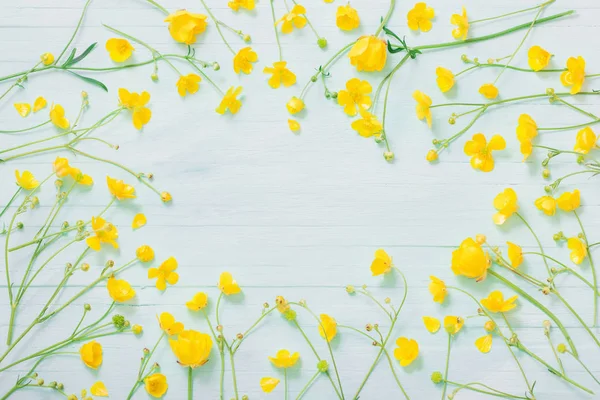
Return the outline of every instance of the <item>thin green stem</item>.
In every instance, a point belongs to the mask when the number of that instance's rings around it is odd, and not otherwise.
[[[523,255],[528,255],[528,254],[540,256],[546,258],[551,261],[554,262],[563,267],[563,269],[559,271],[554,275],[556,275],[562,271],[566,271],[572,274],[592,289],[600,297],[600,291],[594,288],[593,284],[590,282],[576,271],[563,263],[552,257],[541,253],[535,252],[523,252]]]
[[[308,390],[314,381],[316,380],[320,373],[321,372],[317,370],[315,373],[305,385],[299,393],[297,397],[296,396],[296,400],[300,400]]]
[[[274,4],[274,0],[268,0],[270,5],[273,23],[275,34],[276,41],[278,48],[279,57],[279,61],[283,61],[281,43],[280,45],[279,33],[277,27],[277,20],[275,15]]]
[[[545,127],[547,128],[541,127],[537,127],[538,131],[558,131],[575,129],[587,127],[587,126],[595,124],[600,123],[600,119],[586,123],[580,124],[561,127]]]
[[[596,271],[591,252],[589,250],[589,244],[587,236],[581,220],[577,211],[578,210],[574,210],[573,212],[576,218],[581,229],[581,232],[586,245],[586,249],[588,256],[589,261],[592,272],[593,281],[593,285],[596,291],[598,287],[597,280],[597,275]],[[593,326],[595,327],[597,324],[598,313],[597,312],[598,305],[597,298],[598,296],[594,292],[593,301],[594,306],[593,309],[594,314],[593,319]],[[597,344],[598,342],[596,338]]]
[[[87,9],[91,1],[92,0],[87,0],[83,8],[80,18],[72,35],[70,39],[61,52],[58,57],[55,58],[54,65],[57,65],[62,56],[64,55],[67,50],[70,46],[74,39],[81,26],[84,17]]]
[[[525,225],[531,233],[537,243],[541,253],[545,254],[543,247],[536,233],[525,219],[520,213],[516,212],[515,214]],[[550,269],[550,268],[545,257],[543,258],[547,271],[549,277],[552,275]]]
[[[305,14],[304,17],[306,20],[310,28],[313,32],[317,38],[317,39],[321,39],[321,37],[316,30],[313,25],[310,21],[308,17]],[[296,5],[299,4],[294,0],[291,1]]]
[[[469,21],[470,26],[471,25],[477,23],[485,22],[493,20],[499,19],[518,14],[538,9],[554,2],[556,0],[551,0],[540,5],[508,13],[493,17],[481,19],[473,21]]]
[[[155,1],[153,0],[146,0],[146,1],[154,6],[164,13],[165,15],[169,15],[169,13],[167,9],[166,9]]]
[[[19,186],[12,197],[11,198],[6,204],[0,213],[0,218],[5,213],[16,198],[21,191],[23,189]]]
[[[567,351],[567,353],[571,354],[575,360],[579,361],[578,362],[585,370],[594,380],[596,383],[600,385],[600,382],[595,376],[588,368],[579,358],[574,356],[571,352]]]
[[[380,34],[384,27],[388,22],[395,8],[395,6],[396,0],[390,0],[390,5],[387,12],[385,16],[376,30],[374,34],[376,37]]]
[[[441,400],[445,400],[445,396],[447,389],[447,381],[449,368],[450,354],[451,349],[452,335],[448,333],[448,337],[447,348],[446,356],[445,369],[443,381],[443,388],[442,393]]]
[[[0,134],[9,134],[20,133],[30,131],[46,125],[52,122],[50,121],[52,120],[47,120],[47,121],[31,127],[17,130],[0,130]]]
[[[189,366],[188,369],[188,400],[193,400],[193,385],[192,376],[193,370],[191,366]]]
[[[390,368],[392,372],[396,382],[398,386],[401,390],[404,396],[407,400],[411,399],[410,398],[403,387],[397,375],[391,358],[388,352],[384,347],[384,353],[389,363]]]
[[[287,372],[287,368],[284,368],[284,386],[285,400],[289,399],[288,398],[288,383]]]
[[[584,328],[586,331],[592,338],[596,344],[600,347],[600,341],[583,320],[575,310],[556,290],[552,290],[552,292],[567,308],[576,318]],[[593,298],[596,298],[595,294]]]
[[[219,21],[214,15],[210,9],[207,5],[204,0],[200,0],[210,17],[213,21],[217,30],[217,31],[221,38],[224,43],[231,53],[234,55],[236,54],[235,50],[232,48],[224,36],[219,25]]]
[[[600,120],[600,118],[594,114],[586,111],[581,108],[574,105],[561,98],[561,97],[556,96],[552,98],[567,106],[589,117],[594,121],[596,121]]]
[[[506,398],[520,400],[531,400],[531,398],[527,397],[512,395],[492,388],[484,384],[477,382],[473,382],[465,384],[461,384],[456,382],[450,381],[446,383],[457,386],[459,387],[452,392],[455,395],[462,389],[470,390],[475,392],[485,394],[490,396]],[[475,388],[476,384],[489,390],[480,389],[476,387]]]
[[[238,400],[239,398],[237,382],[236,374],[235,370],[234,353],[233,353],[230,348],[230,360],[232,372],[233,388],[234,386],[235,399]]]

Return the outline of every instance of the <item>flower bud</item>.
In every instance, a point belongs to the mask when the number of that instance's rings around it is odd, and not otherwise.
[[[112,321],[115,327],[119,328],[119,329],[124,327],[125,325],[125,317],[121,315],[118,314],[113,316]]]
[[[338,97],[338,92],[331,92],[331,96],[334,100],[335,99]]]
[[[323,373],[328,371],[328,363],[326,360],[322,360],[317,363],[317,369],[321,372]]]
[[[546,168],[545,168],[542,173],[543,178],[548,179],[550,176],[550,170]]]
[[[155,73],[154,72],[151,76],[152,81],[156,81],[154,82],[158,81],[159,78],[157,74]]]
[[[317,77],[318,76],[314,75],[313,76],[312,75],[310,79],[312,83],[313,81],[313,83],[317,81]]]
[[[394,158],[394,153],[390,151],[387,151],[383,154],[386,161],[392,161]]]
[[[462,54],[461,56],[461,60],[464,62],[467,62],[469,60],[466,54]]]
[[[67,396],[67,400],[78,400],[77,396],[73,394],[71,394]]]
[[[22,229],[24,228],[24,224],[23,223],[19,221],[16,225],[17,229]]]
[[[348,294],[353,294],[355,293],[355,289],[354,286],[350,285],[348,285],[347,287],[346,285],[346,290]]]
[[[296,312],[292,309],[287,309],[283,314],[284,318],[289,321],[292,321],[296,319]]]
[[[481,234],[477,234],[475,238],[475,240],[479,245],[483,245],[485,243],[487,239],[485,235]]]
[[[249,43],[251,42],[251,36],[249,34],[245,34],[243,37],[244,42]]]
[[[491,332],[495,330],[496,324],[491,320],[487,320],[484,325],[484,329],[488,332]]]
[[[112,260],[108,260],[105,265],[106,268],[112,268],[114,265],[114,261]]]
[[[265,309],[269,308],[269,303],[265,302],[263,305],[263,306]]]
[[[546,94],[550,96],[552,96],[556,93],[555,92],[553,88],[547,88],[546,90]]]
[[[84,310],[87,311],[91,311],[91,305],[87,303],[85,303],[84,306]]]
[[[243,395],[241,399],[242,400],[249,400],[249,396],[247,395]]]
[[[138,335],[143,331],[143,327],[141,325],[135,324],[132,327],[132,332],[137,335]]]
[[[220,325],[217,325],[216,329],[217,331],[222,332],[223,328],[223,326],[219,324]]]
[[[317,42],[318,46],[322,49],[326,47],[327,45],[327,40],[324,38],[319,38]]]
[[[52,381],[47,385],[52,388],[56,388],[57,384],[57,382],[53,381]]]
[[[436,384],[437,384],[443,381],[443,376],[441,372],[437,371],[436,371],[432,373],[431,378],[432,382]]]
[[[550,288],[548,287],[544,287],[542,288],[542,292],[544,295],[548,295],[550,292]]]
[[[585,157],[583,155],[579,155],[577,158],[577,163],[580,164],[581,164],[585,161]]]
[[[456,122],[456,121],[455,117],[451,117],[453,116],[449,117],[448,122],[450,125],[454,125]]]
[[[373,328],[371,324],[367,324],[365,327],[366,331],[370,332],[370,330],[371,332]]]
[[[38,379],[36,383],[37,383],[38,386],[43,386],[44,384],[44,379],[40,379],[42,378]]]
[[[430,149],[427,153],[425,158],[428,162],[432,162],[438,159],[438,154],[436,150],[432,149]]]
[[[144,354],[146,355],[150,353],[150,350],[148,348],[144,348],[143,351]]]
[[[57,389],[62,390],[64,389],[64,385],[62,383],[58,383],[57,385]]]
[[[384,301],[385,301],[386,304],[390,304],[391,303],[391,299],[388,297],[386,297]]]
[[[236,336],[237,339],[239,340],[243,339],[244,335],[242,333],[238,333]]]
[[[216,71],[220,70],[220,66],[218,62],[214,62],[212,65],[214,71]]]
[[[544,191],[547,193],[550,193],[552,190],[551,186],[547,185],[544,187]]]
[[[161,193],[161,200],[166,203],[166,202],[170,202],[172,199],[171,193],[164,191],[162,192]]]
[[[492,64],[494,63],[494,59],[492,58],[488,58],[487,62],[488,64]]]
[[[82,263],[81,269],[82,271],[87,272],[89,270],[90,266],[88,263],[84,263],[83,265]]]
[[[563,343],[561,343],[557,345],[557,351],[562,354],[566,352],[567,350],[566,345]]]

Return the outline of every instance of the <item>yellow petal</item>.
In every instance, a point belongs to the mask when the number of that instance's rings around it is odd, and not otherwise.
[[[145,225],[146,225],[147,220],[145,215],[143,213],[139,213],[135,215],[135,216],[132,223],[132,228],[135,229],[139,228]]]
[[[280,380],[276,378],[270,377],[265,377],[260,379],[260,385],[262,389],[265,393],[269,393],[274,390],[277,385],[279,384]]]
[[[107,389],[105,385],[102,381],[98,381],[92,385],[90,389],[90,391],[93,396],[104,397],[108,397],[108,393]]]
[[[18,113],[23,117],[24,117],[28,116],[31,110],[31,105],[27,103],[15,103],[14,106]]]
[[[46,107],[47,106],[47,102],[45,98],[41,96],[37,98],[36,99],[33,106],[33,111],[34,113]]]
[[[422,318],[425,326],[427,330],[431,333],[435,333],[440,329],[441,325],[440,321],[436,318],[427,316],[423,316]]]
[[[489,334],[479,338],[475,341],[475,345],[478,349],[480,351],[483,353],[487,353],[491,350],[492,344],[492,338],[493,338],[491,334]]]

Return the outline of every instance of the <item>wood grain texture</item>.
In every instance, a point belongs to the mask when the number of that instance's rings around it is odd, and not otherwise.
[[[208,73],[221,87],[244,86],[244,104],[238,116],[220,116],[213,111],[221,97],[204,80],[198,94],[180,99],[175,87],[176,75],[165,63],[159,65],[159,82],[151,82],[152,65],[108,74],[89,74],[107,83],[109,94],[60,72],[38,74],[0,103],[0,129],[18,129],[45,121],[45,111],[21,120],[11,103],[32,101],[39,95],[63,105],[72,119],[79,107],[81,89],[89,93],[91,106],[84,115],[83,125],[90,124],[117,107],[117,88],[151,92],[152,122],[138,133],[126,113],[100,132],[101,138],[120,145],[118,153],[91,141],[81,148],[155,175],[155,186],[173,193],[173,203],[166,206],[147,188],[137,184],[138,199],[110,209],[106,216],[120,228],[120,251],[109,250],[87,257],[93,271],[74,275],[58,304],[86,285],[110,257],[118,264],[132,259],[136,247],[147,242],[155,248],[159,262],[172,255],[178,259],[181,281],[161,294],[147,278],[147,266],[137,266],[123,273],[139,293],[133,303],[119,306],[118,311],[145,328],[142,337],[114,337],[103,340],[105,360],[98,372],[85,368],[77,356],[61,356],[41,364],[38,373],[47,381],[63,381],[68,392],[77,393],[99,379],[105,382],[113,399],[123,399],[134,381],[142,349],[153,345],[160,333],[154,315],[167,310],[191,328],[207,331],[205,320],[183,306],[199,289],[209,291],[213,316],[219,273],[228,269],[243,287],[243,296],[225,301],[222,315],[227,336],[244,330],[260,315],[262,304],[280,294],[291,300],[306,299],[313,310],[333,315],[341,324],[362,328],[368,322],[390,327],[382,312],[368,299],[346,294],[344,286],[367,284],[377,297],[399,303],[403,289],[400,280],[370,278],[369,266],[376,248],[384,247],[409,279],[409,296],[393,335],[414,338],[420,343],[420,358],[408,368],[397,367],[403,384],[413,400],[439,398],[442,391],[429,380],[431,372],[443,369],[446,343],[445,334],[430,335],[423,326],[420,316],[475,315],[475,305],[456,293],[441,307],[431,301],[427,288],[430,275],[436,275],[481,297],[502,285],[491,279],[478,284],[454,277],[449,267],[451,251],[466,237],[485,232],[490,242],[502,246],[508,239],[534,251],[536,243],[518,220],[497,228],[491,221],[493,196],[509,185],[518,192],[523,214],[536,229],[549,254],[568,261],[568,249],[552,241],[552,234],[562,229],[569,236],[579,232],[572,215],[542,216],[532,202],[544,193],[539,153],[523,164],[515,132],[518,116],[527,111],[542,127],[585,123],[585,116],[543,99],[490,110],[432,166],[424,158],[433,138],[450,137],[469,121],[460,120],[453,127],[446,122],[453,108],[435,109],[432,131],[414,116],[413,90],[428,92],[435,104],[453,100],[481,102],[477,87],[494,79],[498,69],[485,69],[460,76],[455,89],[445,96],[435,86],[435,67],[462,70],[461,53],[484,60],[511,54],[523,36],[524,31],[485,43],[423,54],[405,65],[393,81],[386,127],[397,160],[386,164],[382,147],[352,131],[340,107],[324,98],[321,84],[310,87],[300,134],[289,133],[285,103],[332,54],[359,34],[374,32],[389,3],[385,0],[353,0],[361,18],[361,27],[350,35],[335,27],[335,9],[342,1],[326,4],[319,0],[305,2],[310,20],[329,43],[326,50],[319,49],[309,28],[282,36],[283,55],[299,79],[293,88],[271,90],[261,69],[277,58],[268,0],[260,0],[254,13],[233,13],[223,0],[207,0],[217,17],[249,33],[260,58],[251,76],[236,76],[231,69],[231,57],[211,23],[197,46],[199,58],[221,63],[221,71]],[[80,0],[0,0],[0,76],[31,67],[43,51],[58,53],[71,34],[84,2]],[[300,334],[280,316],[273,314],[250,336],[237,355],[236,366],[240,390],[252,399],[283,398],[281,387],[267,396],[258,387],[261,376],[283,377],[266,359],[282,347],[301,352],[301,365],[290,373],[290,397],[294,398],[315,371],[316,360]],[[113,35],[101,25],[105,23],[142,39],[163,52],[186,52],[169,37],[162,14],[143,0],[93,0],[74,45],[81,50],[97,40],[99,47],[84,62],[86,66],[110,66],[103,44]],[[599,34],[600,4],[595,0],[558,0],[544,15],[574,9],[577,14],[535,28],[513,64],[526,67],[526,49],[537,43],[554,54],[551,66],[560,69],[568,56],[584,56],[590,73],[600,73]],[[481,355],[472,343],[483,334],[481,319],[470,319],[453,345],[450,379],[460,382],[480,381],[504,391],[521,395],[526,390],[513,360],[497,338],[492,353]],[[388,27],[406,37],[410,46],[451,40],[449,17],[464,5],[474,20],[537,4],[532,0],[428,1],[437,10],[432,32],[416,33],[407,30],[406,13],[415,3],[399,0]],[[105,174],[133,182],[123,170],[75,156],[71,162],[96,179],[95,188],[78,190],[69,200],[56,224],[90,218],[111,200],[104,184]],[[378,351],[363,337],[348,331],[341,333],[333,346],[348,399],[353,394]],[[93,305],[92,315],[100,315],[111,302],[102,286],[77,301],[72,312],[63,313],[39,329],[10,357],[16,359],[70,334],[84,302]],[[82,249],[58,256],[31,288],[16,321],[16,332],[23,331],[53,290],[62,270]],[[474,172],[462,150],[464,142],[475,132],[505,135],[508,150],[497,153],[495,170],[488,174]],[[522,341],[549,361],[554,358],[541,329],[545,315],[524,301],[510,316]],[[525,356],[518,356],[536,387],[537,399],[580,399],[595,398],[568,386]],[[544,92],[547,87],[562,88],[557,74],[530,74],[507,71],[498,82],[502,98]],[[564,189],[580,188],[583,199],[582,217],[591,242],[600,240],[600,193],[597,180],[579,176],[565,183]],[[554,299],[532,293],[563,320],[578,347],[582,359],[594,373],[600,373],[599,350],[575,319]],[[28,169],[41,178],[51,172],[52,153],[0,164],[0,204],[14,194],[13,169]],[[167,399],[181,399],[186,397],[186,373],[175,361],[165,341],[155,355],[170,383]],[[360,399],[401,398],[385,360],[381,360]],[[40,208],[23,216],[24,230],[12,235],[14,245],[27,241],[40,226],[53,203],[54,192],[48,187],[40,193]],[[215,350],[211,362],[195,372],[195,398],[218,399],[219,358]],[[562,291],[589,323],[592,319],[592,295],[572,276],[560,278]],[[471,35],[485,35],[532,19],[531,12],[501,21],[472,26]],[[356,73],[343,57],[326,83],[337,91]],[[571,149],[576,131],[541,134],[541,144]],[[53,128],[36,133],[0,136],[0,150],[54,133]],[[299,320],[323,356],[328,352],[310,315],[299,313]],[[571,357],[562,358],[570,377],[595,390],[594,383]],[[329,381],[319,378],[307,394],[308,399],[334,399]],[[551,162],[553,178],[577,169],[573,157],[562,156]],[[2,278],[0,298],[0,337],[5,337],[8,315],[6,283]],[[198,0],[162,0],[166,8],[204,12]],[[10,255],[11,273],[18,277],[28,259],[26,250]],[[358,75],[375,86],[400,58],[391,55],[384,72]],[[10,388],[24,365],[0,374],[0,388]],[[23,390],[13,399],[51,399],[54,393]],[[137,211],[146,213],[149,225],[132,233],[131,220]],[[593,112],[600,102],[592,96],[573,98],[574,103]],[[544,277],[541,260],[529,258],[523,268]],[[226,364],[226,398],[232,397],[231,370]],[[149,53],[137,45],[133,61],[148,60]],[[479,399],[480,395],[463,392],[456,398]],[[598,80],[588,80],[584,90],[596,89]],[[585,277],[592,276],[586,262],[579,268]],[[227,35],[236,48],[243,45],[235,36]],[[275,2],[278,15],[284,12],[283,1]],[[552,331],[554,342],[563,341],[557,330]],[[142,388],[134,398],[149,398]],[[0,93],[9,85],[0,82]]]

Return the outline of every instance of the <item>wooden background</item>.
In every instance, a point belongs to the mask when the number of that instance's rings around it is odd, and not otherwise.
[[[333,53],[358,35],[373,32],[390,4],[385,0],[353,0],[361,18],[361,29],[349,34],[336,29],[335,11],[341,0],[328,5],[319,0],[306,1],[307,15],[330,46],[321,51],[309,28],[282,37],[283,56],[299,79],[295,87],[272,90],[262,69],[277,59],[277,49],[267,0],[258,1],[255,12],[232,13],[224,0],[208,2],[217,17],[251,34],[259,59],[251,76],[236,76],[231,69],[231,57],[211,24],[196,46],[199,58],[220,61],[221,71],[207,71],[223,89],[236,84],[244,87],[243,107],[237,116],[215,114],[220,97],[205,80],[197,94],[181,99],[175,89],[176,74],[161,62],[158,82],[151,82],[152,65],[108,74],[93,74],[109,86],[109,94],[61,72],[31,76],[24,90],[16,90],[0,104],[0,129],[19,129],[45,120],[47,110],[23,120],[14,112],[13,102],[32,102],[39,95],[63,105],[72,120],[79,107],[81,89],[88,92],[91,105],[82,122],[85,127],[117,107],[117,88],[151,92],[152,121],[139,133],[125,114],[100,131],[101,138],[120,145],[118,153],[92,141],[82,148],[155,175],[155,186],[173,193],[173,204],[164,205],[153,193],[137,183],[138,199],[111,208],[106,217],[119,227],[120,251],[104,250],[87,258],[93,270],[74,275],[60,302],[92,280],[109,257],[118,264],[132,259],[136,247],[146,243],[156,248],[157,264],[171,255],[178,259],[181,281],[161,294],[147,278],[147,266],[136,266],[122,275],[137,289],[137,298],[117,310],[145,328],[142,337],[118,336],[103,340],[105,362],[97,372],[84,367],[78,356],[62,356],[43,363],[38,372],[47,381],[62,381],[69,393],[77,393],[99,379],[105,382],[113,399],[123,399],[135,379],[142,348],[152,346],[160,334],[154,315],[169,310],[189,328],[208,331],[203,318],[188,311],[183,304],[200,290],[210,293],[213,318],[219,272],[229,270],[243,287],[243,296],[225,299],[222,316],[229,337],[247,328],[260,314],[262,304],[280,294],[291,300],[305,299],[315,312],[332,314],[341,324],[362,328],[366,323],[378,323],[385,331],[389,324],[379,309],[365,297],[347,295],[345,285],[366,283],[379,300],[389,296],[398,305],[402,294],[401,280],[370,277],[369,266],[376,248],[385,248],[409,279],[409,296],[393,335],[417,339],[421,355],[408,369],[397,366],[400,378],[413,399],[439,398],[441,389],[429,380],[431,372],[444,369],[446,334],[429,335],[420,316],[471,315],[477,313],[470,300],[453,292],[444,306],[433,303],[426,287],[432,274],[471,291],[480,298],[499,285],[491,279],[479,284],[454,277],[450,269],[451,251],[467,236],[485,232],[490,242],[502,246],[507,239],[534,251],[533,237],[515,219],[499,228],[491,222],[493,197],[507,186],[517,190],[523,214],[533,224],[548,252],[568,262],[568,249],[551,239],[558,229],[572,236],[578,232],[573,216],[564,214],[550,219],[536,210],[532,201],[544,194],[540,152],[523,164],[515,134],[518,115],[527,112],[543,127],[585,123],[585,117],[569,109],[540,100],[490,110],[432,166],[423,159],[433,139],[454,135],[467,120],[450,127],[446,121],[453,108],[435,109],[432,131],[415,117],[412,92],[419,88],[437,103],[455,100],[481,102],[477,87],[494,79],[498,70],[487,69],[462,75],[451,93],[443,96],[435,85],[435,67],[442,65],[456,72],[464,68],[460,54],[483,59],[508,56],[519,44],[524,31],[478,45],[424,54],[406,64],[393,81],[386,127],[397,160],[385,163],[380,145],[356,135],[341,107],[323,97],[321,84],[310,88],[300,134],[288,131],[285,103]],[[71,34],[84,4],[82,0],[0,0],[0,76],[32,67],[42,52],[59,53]],[[258,387],[262,376],[284,377],[266,359],[282,347],[301,352],[301,364],[290,373],[290,397],[295,396],[315,371],[316,359],[295,328],[274,312],[244,344],[235,359],[240,391],[252,399],[283,398],[283,385],[267,396]],[[169,35],[161,13],[143,0],[94,0],[74,43],[80,50],[97,41],[100,45],[85,61],[85,66],[112,66],[103,45],[112,35],[101,23],[129,32],[164,52],[186,53]],[[576,15],[535,28],[514,63],[526,67],[526,48],[538,44],[555,54],[550,66],[560,69],[569,56],[583,55],[590,73],[600,73],[598,46],[600,10],[597,0],[559,0],[544,15],[574,8]],[[453,345],[449,379],[460,383],[479,381],[521,396],[526,389],[512,359],[496,337],[492,352],[484,356],[472,344],[483,333],[483,319],[470,319]],[[399,1],[388,26],[413,45],[451,41],[449,17],[464,5],[473,19],[495,16],[537,3],[531,0],[429,1],[437,13],[431,33],[409,32],[405,17],[413,2]],[[94,216],[111,200],[104,184],[106,174],[134,183],[133,178],[119,169],[73,156],[71,162],[95,178],[94,188],[75,191],[56,224]],[[352,396],[378,351],[364,337],[346,330],[332,343],[347,397]],[[30,290],[16,321],[17,333],[26,327],[58,283],[64,267],[81,249],[58,257]],[[485,174],[472,170],[461,147],[476,132],[505,135],[508,150],[497,153],[495,171]],[[554,359],[542,330],[543,315],[524,301],[509,316],[523,342],[548,360]],[[81,313],[75,306],[36,331],[12,356],[16,359],[69,335]],[[557,74],[537,75],[507,71],[498,83],[502,98],[545,92],[546,87],[562,88]],[[520,357],[540,399],[594,398],[561,382],[527,357]],[[579,188],[582,193],[582,216],[591,242],[600,240],[598,181],[581,176],[568,180],[563,189]],[[29,169],[39,178],[51,172],[53,153],[0,165],[0,202],[7,202],[14,192],[14,169]],[[557,300],[536,295],[564,320],[585,362],[594,373],[600,372],[597,347]],[[166,398],[181,399],[186,397],[186,371],[177,365],[165,341],[155,355],[171,385]],[[381,360],[360,399],[401,398],[385,360]],[[218,396],[219,354],[213,350],[213,360],[195,373],[195,398],[214,399]],[[563,277],[558,287],[591,325],[593,295],[572,277]],[[25,230],[13,235],[15,245],[29,239],[43,221],[54,199],[50,186],[40,192],[40,208],[23,216]],[[532,19],[532,12],[504,20],[472,27],[470,36],[488,34]],[[327,85],[338,91],[355,72],[345,57],[333,68]],[[105,287],[95,288],[77,304],[90,303],[96,316],[111,303]],[[539,143],[572,149],[576,131],[542,134]],[[323,355],[327,350],[312,319],[300,310],[298,319]],[[595,390],[594,383],[571,357],[562,357],[570,377]],[[0,136],[0,149],[53,134],[50,127],[39,134]],[[577,169],[573,157],[561,156],[551,162],[554,179]],[[334,394],[328,381],[320,377],[305,398],[332,399]],[[165,7],[205,13],[198,0],[162,0]],[[4,279],[0,299],[0,332],[4,338],[9,315]],[[10,388],[24,364],[0,375],[0,388]],[[137,211],[146,213],[149,225],[133,233],[129,224]],[[29,253],[24,251],[11,255],[11,269],[17,277]],[[522,268],[539,277],[546,275],[539,259],[530,259]],[[14,399],[54,398],[54,393],[23,390]],[[573,102],[593,112],[600,104],[596,98],[574,98]],[[376,86],[385,72],[359,75]],[[226,398],[233,397],[229,364],[225,376]],[[148,60],[150,54],[139,45],[132,61]],[[232,35],[227,35],[236,49],[244,44]],[[458,398],[477,399],[477,394],[462,392]],[[588,262],[577,268],[590,277]],[[275,2],[278,16],[284,12],[283,2]],[[583,89],[596,89],[595,82],[589,79]],[[391,55],[386,71],[400,58]],[[142,387],[134,398],[148,398]],[[563,341],[555,328],[552,340]]]

